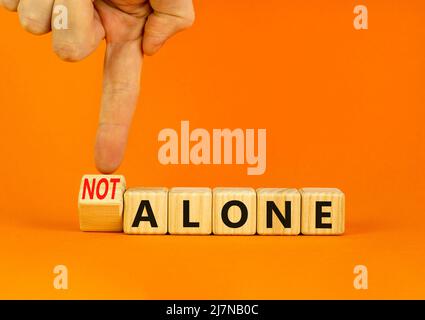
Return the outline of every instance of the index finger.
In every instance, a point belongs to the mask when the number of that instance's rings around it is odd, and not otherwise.
[[[121,43],[108,43],[106,51],[104,71],[103,90],[99,123],[96,140],[95,151],[95,159],[96,165],[99,171],[105,173],[112,173],[118,168],[123,159],[128,137],[129,130],[138,98],[140,89],[140,80],[142,61],[142,40],[140,38],[135,40]]]

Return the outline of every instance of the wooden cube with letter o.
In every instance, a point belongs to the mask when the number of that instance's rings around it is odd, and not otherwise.
[[[213,233],[220,235],[254,235],[256,232],[256,191],[252,188],[215,188],[213,191]]]

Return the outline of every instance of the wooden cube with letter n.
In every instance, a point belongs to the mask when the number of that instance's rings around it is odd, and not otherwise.
[[[343,192],[335,188],[304,188],[300,190],[302,199],[301,226],[301,233],[305,235],[336,235],[343,234],[345,230],[345,197]]]
[[[250,188],[215,188],[213,191],[213,233],[220,235],[254,235],[256,232],[256,193],[254,189]]]
[[[85,175],[82,179],[80,189],[78,203],[80,226],[81,231],[114,231],[118,232],[122,231],[123,225],[122,219],[123,207],[123,196],[126,186],[125,177],[120,175]]]
[[[259,188],[257,191],[257,233],[261,235],[298,235],[300,231],[301,205],[301,196],[297,189],[279,188]]]
[[[168,188],[131,188],[126,191],[124,195],[124,201],[125,205],[124,212],[124,232],[128,234],[167,234],[168,198]]]
[[[202,234],[207,235],[211,234],[212,214],[212,192],[210,188],[187,188],[177,187],[171,189],[169,193],[169,234]]]

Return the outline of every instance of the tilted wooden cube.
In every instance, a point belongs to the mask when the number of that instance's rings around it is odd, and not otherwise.
[[[169,193],[169,234],[201,234],[206,235],[211,234],[212,228],[212,192],[210,188],[172,188]]]
[[[252,235],[256,233],[256,193],[254,189],[250,188],[215,188],[213,191],[213,233],[220,235]]]
[[[261,235],[298,235],[300,231],[301,205],[301,196],[297,189],[279,188],[259,188],[257,191],[257,233]]]
[[[86,175],[82,177],[78,201],[80,228],[83,231],[111,231],[120,232],[123,228],[122,216],[123,210],[123,196],[126,186],[125,178],[120,175]]]
[[[301,226],[301,232],[305,235],[336,235],[343,234],[345,230],[345,198],[344,194],[341,190],[334,188],[304,188],[300,190],[302,199]]]
[[[124,195],[124,232],[128,234],[167,234],[168,203],[168,188],[129,188]]]

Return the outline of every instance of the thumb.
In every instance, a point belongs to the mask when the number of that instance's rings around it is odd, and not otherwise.
[[[143,57],[141,47],[142,43],[141,36],[138,39],[125,42],[107,43],[105,58],[103,89],[101,108],[95,148],[95,160],[98,170],[103,173],[112,173],[118,168],[122,161],[127,143],[128,134],[131,122],[137,102],[139,94],[141,69]]]
[[[194,10],[192,0],[151,0],[150,3],[153,11],[148,18],[144,29],[143,52],[148,55],[152,55],[156,53],[168,39],[178,32],[190,27],[193,23],[195,18]]]

